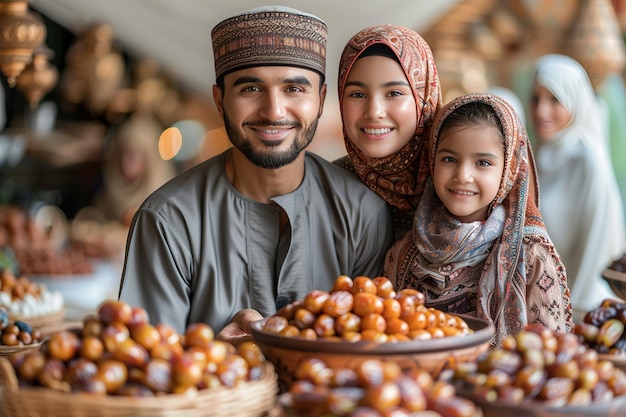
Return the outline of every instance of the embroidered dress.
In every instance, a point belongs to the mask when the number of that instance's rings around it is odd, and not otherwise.
[[[502,99],[490,94],[470,94],[456,99],[446,105],[436,116],[429,139],[429,156],[431,175],[434,169],[434,157],[442,123],[457,108],[469,102],[480,101],[490,105],[496,112],[503,128],[505,147],[505,160],[503,177],[496,197],[490,206],[488,219],[483,222],[461,223],[450,214],[438,198],[430,178],[417,208],[412,231],[389,250],[384,274],[397,280],[397,288],[414,288],[426,293],[426,304],[448,312],[472,314],[492,322],[497,328],[493,343],[498,346],[508,334],[517,334],[527,323],[540,323],[555,331],[569,331],[572,326],[572,313],[564,268],[546,231],[538,209],[538,193],[532,153],[526,132],[512,107]]]

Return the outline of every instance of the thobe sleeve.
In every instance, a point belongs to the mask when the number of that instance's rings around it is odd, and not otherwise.
[[[119,298],[132,306],[143,307],[148,313],[152,324],[167,323],[182,334],[185,330],[190,308],[190,289],[191,273],[189,265],[191,257],[182,239],[152,210],[141,208],[135,217],[129,233],[124,266],[120,285]]]

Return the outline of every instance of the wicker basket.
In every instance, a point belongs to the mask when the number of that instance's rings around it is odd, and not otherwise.
[[[272,365],[267,362],[261,379],[249,382],[234,388],[223,387],[198,391],[196,395],[168,395],[146,398],[115,396],[98,396],[85,393],[63,393],[44,388],[28,387],[19,387],[17,378],[10,362],[5,358],[0,358],[0,373],[4,381],[2,404],[3,417],[48,417],[52,416],[75,417],[198,417],[221,416],[256,417],[272,415],[277,408],[277,379]]]
[[[10,315],[9,318],[10,321],[23,321],[29,324],[33,328],[39,328],[47,326],[55,325],[63,322],[65,315],[65,309],[58,310],[59,311],[44,315],[40,316],[30,317],[26,317],[15,315]]]
[[[38,349],[45,342],[43,341],[40,342],[26,345],[9,346],[7,345],[0,345],[0,356],[10,356],[14,354],[24,353],[33,350]]]

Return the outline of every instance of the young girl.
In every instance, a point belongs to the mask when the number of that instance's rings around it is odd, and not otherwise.
[[[423,143],[423,137],[441,103],[441,93],[437,71],[431,49],[422,37],[414,31],[404,27],[392,25],[380,25],[366,28],[354,35],[347,43],[340,59],[338,88],[345,143],[349,155],[336,163],[356,172],[364,183],[388,202],[394,208],[394,224],[396,240],[400,238],[411,228],[414,211],[428,175],[426,148]]]
[[[428,306],[450,312],[476,315],[493,323],[496,328],[495,344],[499,345],[506,335],[519,333],[527,323],[539,323],[555,331],[569,331],[572,326],[572,313],[564,267],[547,233],[538,209],[538,192],[531,149],[526,132],[513,108],[501,98],[490,94],[469,94],[450,101],[436,116],[429,137],[429,159],[431,175],[416,211],[413,230],[391,248],[387,255],[385,275],[397,279],[397,288],[416,288],[425,294]]]

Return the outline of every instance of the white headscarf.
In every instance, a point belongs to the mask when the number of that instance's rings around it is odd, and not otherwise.
[[[541,211],[549,234],[565,265],[575,314],[575,321],[579,321],[584,313],[597,307],[604,298],[615,296],[601,277],[601,273],[613,260],[623,253],[626,247],[626,236],[622,200],[608,152],[607,128],[601,105],[598,101],[588,77],[582,66],[572,58],[563,55],[551,54],[542,57],[536,62],[535,81],[550,91],[572,116],[570,125],[556,134],[550,141],[538,143],[537,166],[541,195]]]

